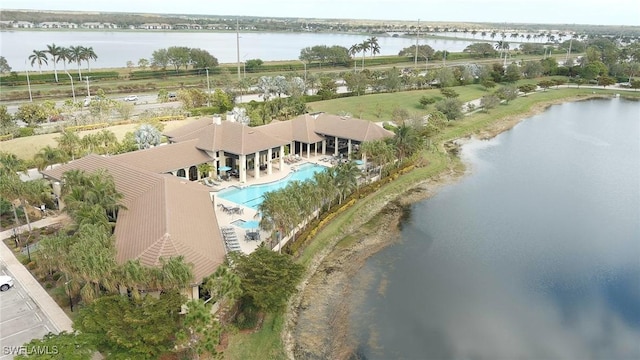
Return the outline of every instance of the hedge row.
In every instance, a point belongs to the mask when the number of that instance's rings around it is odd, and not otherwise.
[[[170,77],[179,77],[199,75],[205,75],[206,71],[203,69],[196,69],[180,70],[177,72],[171,69],[165,69],[163,70],[144,70],[134,71],[129,74],[129,78],[133,80],[146,79],[151,78],[162,79]],[[208,70],[210,75],[211,75],[220,73],[220,68],[212,68]]]
[[[327,100],[325,97],[324,99],[322,95],[313,94],[315,95],[303,95],[303,98],[306,103]],[[357,94],[353,92],[345,92],[347,93],[334,94],[331,98],[331,99],[344,98],[356,96]]]
[[[14,138],[14,135],[12,134],[8,134],[4,135],[1,135],[0,138],[0,142],[2,141],[6,141],[10,140]]]
[[[104,128],[108,127],[111,124],[107,123],[97,123],[95,124],[82,125],[65,127],[64,131],[70,132],[79,131],[92,130]]]
[[[404,166],[394,169],[387,177],[363,187],[356,192],[352,193],[348,199],[342,206],[331,211],[327,212],[320,216],[319,220],[312,222],[307,230],[303,231],[293,243],[289,242],[284,249],[287,254],[298,255],[302,247],[312,241],[317,233],[326,225],[337,216],[355,204],[358,199],[361,199],[379,190],[382,186],[394,181],[400,176],[413,170],[416,166],[410,163],[405,163]]]
[[[12,73],[11,75],[5,76],[0,76],[0,85],[7,86],[27,85],[27,75]],[[119,73],[115,71],[104,71],[100,72],[90,72],[82,74],[83,80],[87,75],[91,81],[98,80],[115,79],[119,79]],[[55,83],[55,75],[52,73],[39,74],[39,73],[34,74],[30,73],[29,76],[29,82],[32,84]],[[70,84],[70,81],[65,72],[58,72],[58,84]],[[79,82],[76,74],[71,74],[75,82]]]
[[[161,116],[150,119],[150,121],[157,121],[162,122],[178,120],[184,120],[186,117],[183,115],[168,115],[164,116]]]

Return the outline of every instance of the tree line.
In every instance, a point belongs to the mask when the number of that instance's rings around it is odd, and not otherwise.
[[[67,72],[66,64],[77,63],[78,79],[82,81],[81,64],[86,61],[88,70],[90,71],[90,60],[95,60],[99,59],[92,47],[86,47],[81,45],[68,47],[61,47],[52,43],[44,50],[33,50],[31,55],[28,58],[32,67],[37,64],[41,74],[42,72],[41,68],[44,63],[46,66],[51,59],[54,69],[55,82],[59,82],[56,64],[62,62],[65,72]]]

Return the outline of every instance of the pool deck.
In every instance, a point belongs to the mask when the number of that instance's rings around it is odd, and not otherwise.
[[[229,181],[223,181],[220,186],[214,187],[211,192],[214,198],[215,211],[219,227],[224,227],[233,228],[239,240],[240,247],[243,253],[248,254],[252,252],[257,248],[261,241],[249,241],[245,240],[245,233],[249,230],[232,224],[232,222],[240,219],[246,221],[257,221],[256,210],[218,197],[217,193],[222,190],[233,186],[240,187],[269,183],[277,181],[286,177],[297,167],[309,163],[331,167],[331,162],[321,160],[331,158],[331,155],[319,155],[308,158],[300,156],[299,161],[291,164],[284,163],[282,171],[277,170],[278,163],[274,164],[272,174],[267,175],[265,171],[261,171],[260,178],[255,180],[251,175],[252,171],[248,172],[247,183],[240,183],[237,179],[233,178]],[[239,207],[243,210],[242,214],[230,214],[223,211],[217,204],[222,204],[228,207]],[[260,230],[260,239],[266,239],[271,235],[267,232]]]

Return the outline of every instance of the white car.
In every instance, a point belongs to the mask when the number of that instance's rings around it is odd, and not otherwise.
[[[14,281],[12,277],[4,275],[0,275],[0,291],[5,291],[14,286]]]
[[[138,101],[138,96],[136,95],[130,95],[126,97],[125,96],[124,101]]]

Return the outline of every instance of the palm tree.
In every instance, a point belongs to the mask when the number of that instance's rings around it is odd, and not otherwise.
[[[320,206],[322,207],[326,205],[328,210],[330,209],[334,198],[335,199],[337,192],[336,188],[335,188],[332,176],[333,172],[329,170],[318,172],[313,175],[313,181],[316,185],[317,191],[321,200]]]
[[[47,147],[42,148],[39,152],[34,155],[34,161],[37,165],[38,170],[43,170],[51,166],[65,161],[66,159],[64,152],[57,148],[54,148],[49,145],[45,146]]]
[[[97,60],[98,56],[96,54],[93,49],[93,47],[85,47],[87,48],[83,48],[82,58],[87,61],[88,71],[91,71],[90,64],[90,60]]]
[[[71,46],[69,49],[70,61],[74,61],[77,65],[78,73],[78,77],[80,81],[82,80],[81,67],[81,62],[86,59],[84,59],[84,55],[85,51],[83,46]]]
[[[81,140],[79,136],[74,132],[64,131],[60,136],[56,138],[58,146],[71,160],[75,160],[75,157],[79,154],[80,148],[80,144]]]
[[[290,230],[290,217],[289,213],[293,207],[291,205],[291,197],[281,191],[271,191],[273,192],[268,192],[263,195],[263,202],[258,207],[256,217],[261,217],[259,224],[260,228],[266,231],[278,231],[281,237],[285,236]]]
[[[209,163],[203,163],[197,166],[199,174],[200,174],[200,179],[207,178],[211,175],[211,173],[213,170],[213,165]]]
[[[481,33],[481,37],[484,39],[486,37],[487,33],[486,31],[482,31]]]
[[[24,161],[19,158],[14,154],[8,152],[0,151],[0,176],[16,176],[18,172],[23,172],[27,170],[27,167]]]
[[[498,40],[495,45],[495,49],[500,51],[500,58],[502,58],[502,55],[504,51],[505,53],[505,60],[506,58],[506,50],[508,50],[510,46],[509,46],[508,42],[502,40]]]
[[[365,62],[365,57],[366,53],[371,47],[371,45],[367,39],[360,44],[360,47],[362,51],[362,69],[360,70],[364,70],[365,65],[364,60]]]
[[[369,49],[370,47],[372,57],[375,57],[376,54],[380,54],[380,48],[377,37],[373,36],[369,38],[368,37],[367,41],[369,44]]]
[[[118,210],[126,208],[121,203],[123,195],[117,191],[113,178],[106,170],[99,170],[91,174],[86,174],[82,171],[72,170],[64,173],[63,178],[62,197],[71,214],[85,204],[92,205],[99,205],[108,216],[110,221],[116,221]]]
[[[116,136],[113,132],[106,129],[104,129],[99,132],[95,134],[99,142],[99,148],[101,149],[100,153],[104,155],[108,155],[117,147],[118,141]]]
[[[81,146],[84,155],[93,153],[97,153],[96,149],[99,147],[100,139],[94,134],[87,134],[81,138]]]
[[[31,66],[35,65],[33,64],[38,62],[39,72],[42,73],[41,67],[43,63],[47,65],[48,65],[47,55],[46,51],[38,50],[33,50],[33,53],[29,56],[29,60],[31,60]]]
[[[354,44],[348,49],[348,53],[349,55],[354,57],[354,71],[357,70],[357,62],[355,59],[355,55],[359,53],[362,49],[361,44]]]
[[[332,169],[335,175],[334,179],[336,188],[339,196],[339,204],[352,192],[357,188],[357,178],[360,172],[354,162],[350,161],[350,162],[340,164]]]
[[[497,33],[494,31],[492,31],[490,35],[490,36],[492,40],[496,37]]]
[[[60,53],[61,51],[61,47],[57,46],[54,43],[50,45],[47,45],[47,49],[46,52],[50,54],[52,58],[54,69],[55,81],[58,82],[58,76],[56,66],[56,64],[59,60]]]
[[[68,61],[70,63],[72,59],[72,55],[70,49],[65,47],[61,47],[59,52],[58,61],[62,61],[63,65],[63,68],[66,74],[67,72],[68,74],[66,66]]]
[[[78,230],[75,236],[76,240],[70,249],[67,258],[69,262],[69,275],[81,284],[80,294],[84,301],[89,302],[94,300],[102,294],[104,290],[109,292],[113,292],[117,290],[115,277],[117,266],[115,259],[115,248],[113,245],[113,238],[110,233],[106,232],[99,226],[91,224],[83,224]]]
[[[406,157],[408,157],[412,155],[422,148],[423,144],[423,140],[414,128],[406,124],[402,124],[395,129],[395,135],[392,141],[397,153],[397,158],[401,161]]]
[[[226,265],[222,265],[217,268],[215,272],[204,281],[203,286],[209,293],[212,298],[223,306],[228,302],[238,299],[242,295],[241,280],[239,276]]]

